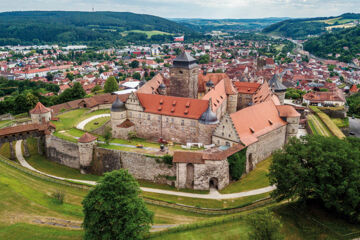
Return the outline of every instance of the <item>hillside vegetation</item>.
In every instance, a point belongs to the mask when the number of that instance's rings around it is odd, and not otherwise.
[[[147,34],[139,32],[132,32],[123,37],[122,32],[135,30],[146,31],[161,31],[156,36],[162,35],[162,33],[187,34],[192,33],[192,30],[166,19],[150,15],[140,14],[136,14],[128,12],[79,12],[73,11],[69,12],[63,11],[26,11],[22,12],[8,12],[0,13],[0,45],[4,45],[54,43],[58,44],[65,43],[97,42],[126,40],[130,41],[143,40],[147,39]]]
[[[296,39],[304,39],[309,36],[320,35],[327,32],[327,29],[333,28],[337,26],[340,27],[351,27],[353,22],[360,19],[360,14],[347,13],[340,16],[334,17],[317,18],[295,19],[286,20],[269,26],[264,29],[263,32],[269,34],[278,35],[284,37]]]
[[[288,18],[273,18],[251,19],[188,19],[177,18],[173,19],[170,19],[181,24],[196,31],[204,32],[217,31],[223,31],[227,32],[236,31],[250,31],[261,30],[266,27],[273,24],[284,20]]]
[[[345,62],[351,62],[355,58],[360,57],[356,54],[360,53],[360,26],[356,26],[358,27],[347,29],[339,30],[329,33],[324,34],[319,37],[310,39],[304,44],[304,49],[319,57],[325,58],[336,59]],[[336,57],[337,54],[340,54],[340,56]]]

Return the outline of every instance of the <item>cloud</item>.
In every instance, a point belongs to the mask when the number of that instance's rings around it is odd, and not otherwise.
[[[90,11],[94,8],[98,11],[129,11],[139,13],[151,14],[164,17],[179,17],[222,18],[251,18],[274,17],[310,17],[338,15],[347,12],[360,12],[359,0],[349,0],[345,1],[341,0],[30,0],[18,0],[6,1],[2,0],[0,3],[0,11],[37,10],[68,10],[72,11],[77,10],[86,11]]]

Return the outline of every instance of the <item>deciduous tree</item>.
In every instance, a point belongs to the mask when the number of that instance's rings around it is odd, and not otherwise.
[[[105,239],[118,240],[125,240],[130,239],[134,240],[141,239],[149,232],[153,217],[153,213],[148,210],[143,200],[139,197],[140,189],[138,184],[134,178],[129,174],[127,170],[121,169],[106,174],[100,180],[96,186],[88,194],[83,201],[84,220],[83,225],[85,232],[84,239],[91,240]]]

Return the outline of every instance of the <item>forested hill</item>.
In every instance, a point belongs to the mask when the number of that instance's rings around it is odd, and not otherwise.
[[[340,16],[334,17],[315,18],[297,19],[292,19],[273,24],[265,28],[262,32],[295,39],[304,39],[309,36],[320,35],[338,27],[350,27],[355,26],[356,22],[360,20],[360,14],[347,13]]]
[[[357,27],[335,31],[331,33],[324,34],[319,37],[309,39],[304,45],[304,49],[319,57],[325,58],[336,59],[345,62],[351,62],[355,58],[359,58],[360,50],[360,26]],[[337,56],[335,55],[340,54]]]
[[[113,40],[121,41],[121,39],[128,37],[130,41],[155,36],[170,36],[170,34],[193,34],[192,30],[172,21],[162,18],[150,15],[138,14],[127,12],[86,12],[64,11],[25,11],[23,12],[8,12],[0,13],[0,45],[55,43],[73,43],[93,41],[97,42]]]

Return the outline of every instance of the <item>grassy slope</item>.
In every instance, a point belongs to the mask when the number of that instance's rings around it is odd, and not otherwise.
[[[273,158],[269,158],[259,163],[253,171],[248,174],[244,176],[238,181],[232,183],[228,186],[219,192],[223,194],[233,193],[247,191],[261,188],[269,186],[270,184],[267,176],[268,172],[272,159]]]
[[[269,196],[269,193],[262,194],[234,199],[221,200],[201,199],[192,198],[188,197],[183,197],[170,195],[153,193],[147,192],[143,192],[142,195],[149,198],[159,200],[165,201],[173,203],[177,203],[186,205],[191,206],[206,208],[214,208],[216,209],[231,208],[244,206],[257,200],[265,198]]]
[[[55,230],[51,227],[47,227],[40,225],[32,225],[34,219],[39,219],[54,218],[66,220],[70,220],[81,223],[83,216],[81,202],[83,198],[87,193],[87,190],[69,187],[52,183],[32,177],[4,164],[0,161],[0,217],[0,239],[18,239],[16,238],[8,238],[13,231],[17,231],[23,235],[25,239],[72,239],[72,235],[77,239],[81,239],[81,234],[65,230],[63,235],[60,234],[63,230]],[[195,221],[207,219],[207,216],[196,214],[149,205],[149,209],[155,212],[155,224],[177,224],[190,223]],[[65,200],[63,205],[56,204],[52,201],[51,194],[57,191],[61,191],[65,193]],[[32,233],[31,237],[25,238],[26,234]],[[70,237],[62,237],[67,234]]]
[[[79,230],[73,230],[32,224],[33,219],[42,219],[47,217],[77,221],[81,221],[82,217],[81,206],[81,201],[88,191],[47,182],[27,175],[0,162],[0,217],[0,239],[81,239],[83,233]],[[310,217],[323,222],[327,227],[343,234],[359,231],[360,226],[347,223],[342,220],[328,214],[318,207],[311,208],[310,210],[295,210],[286,206],[275,209],[275,213],[280,216],[284,225],[282,231],[287,235],[287,239],[339,239],[328,229],[322,229],[307,218]],[[244,221],[241,220],[233,222],[181,233],[164,235],[156,239],[246,239],[245,236],[248,229]],[[208,219],[208,217],[196,214],[165,208],[149,205],[150,210],[155,211],[155,224],[185,224]],[[54,204],[51,200],[50,194],[58,190],[65,192],[65,205],[60,205]]]
[[[103,118],[98,118],[91,121],[85,125],[84,129],[89,132],[93,131],[102,126],[110,120],[110,117],[101,117]]]

